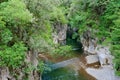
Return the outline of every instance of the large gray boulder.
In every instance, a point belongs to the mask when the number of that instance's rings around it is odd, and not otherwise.
[[[98,56],[99,55],[88,55],[90,56],[86,56],[86,60],[87,64],[90,64],[95,63],[99,61]]]
[[[112,65],[112,61],[113,57],[110,52],[108,47],[100,47],[96,52],[98,56],[100,64],[102,67],[105,65],[109,64]]]
[[[120,77],[116,76],[114,72],[114,69],[109,65],[107,65],[102,68],[97,69],[93,68],[87,68],[86,71],[87,73],[96,78],[96,80],[120,80]]]

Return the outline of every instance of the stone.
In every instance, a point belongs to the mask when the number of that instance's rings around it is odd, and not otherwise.
[[[54,44],[58,44],[58,37],[56,33],[54,33],[52,34],[53,38],[53,42]]]
[[[98,62],[99,60],[97,55],[90,55],[85,57],[86,59],[87,64],[90,64]]]
[[[86,68],[86,72],[90,75],[96,78],[96,80],[120,80],[120,77],[116,76],[114,72],[114,69],[111,69],[109,65],[107,65],[102,68],[97,69],[93,68]]]
[[[106,63],[107,59],[107,56],[104,54],[100,54],[98,55],[101,66],[106,65],[104,64],[108,64]]]
[[[108,64],[112,65],[112,59],[113,59],[111,54],[110,53],[109,48],[105,47],[101,47],[96,51],[98,56],[101,67],[103,67],[103,65],[108,65]]]
[[[39,59],[46,63],[48,62],[48,58],[44,55],[39,53],[38,55]]]
[[[8,80],[8,77],[10,80],[12,76],[10,76],[9,68],[7,67],[1,67],[0,70],[0,80]],[[13,79],[12,78],[12,80],[13,80]]]
[[[89,52],[87,53],[94,54],[96,53],[95,50],[95,49],[93,45],[90,45],[87,51]]]
[[[58,44],[65,45],[66,43],[66,38],[67,28],[67,24],[65,24],[57,23],[53,25],[53,31],[52,35],[53,39],[53,43]]]
[[[84,53],[89,55],[94,54],[96,54],[97,41],[97,39],[95,38],[89,38],[91,37],[85,38],[84,36],[82,37],[81,38],[81,42],[83,46],[84,52]]]

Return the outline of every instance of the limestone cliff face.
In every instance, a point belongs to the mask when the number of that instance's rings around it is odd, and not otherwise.
[[[37,69],[38,64],[38,60],[37,59],[38,53],[33,50],[31,51],[29,51],[27,55],[26,61],[27,63],[31,63],[34,67],[35,68]],[[39,74],[36,70],[31,70],[28,75],[28,80],[39,80],[40,75]]]
[[[21,67],[16,69],[10,69],[7,67],[0,67],[0,80],[24,80],[27,76],[28,80],[41,80],[41,77],[40,72],[39,72],[36,70],[38,65],[38,57],[37,59],[38,55],[37,52],[33,51],[28,51],[28,53],[26,53],[26,57],[24,62],[22,63],[25,64]],[[29,63],[33,64],[31,65],[34,66],[35,69],[33,70],[34,69],[29,69],[31,70],[27,72],[27,75],[24,70],[26,69],[24,68],[28,68],[30,66]],[[16,78],[14,74],[10,74],[13,73],[17,74],[17,76]]]
[[[111,65],[112,65],[112,61],[113,57],[111,54],[108,46],[98,45],[97,43],[98,39],[97,38],[92,36],[92,32],[90,30],[86,30],[81,37],[81,42],[83,46],[84,52],[84,54],[86,54],[90,56],[93,62],[94,60],[93,58],[96,58],[97,55],[97,59],[95,61],[98,60],[99,61],[101,66],[110,64]],[[92,54],[93,57],[91,57]],[[95,56],[96,57],[93,56],[94,54]]]
[[[97,45],[97,38],[94,38],[92,35],[91,31],[90,30],[86,30],[81,37],[81,42],[83,46],[84,52],[86,54],[95,54],[95,52]]]
[[[7,80],[11,78],[9,71],[10,70],[6,67],[2,67],[1,69],[0,67],[0,80]]]
[[[58,44],[58,43],[62,45],[65,45],[66,43],[66,38],[67,28],[67,24],[55,23],[54,22],[53,29],[53,35],[52,33],[53,38],[53,42],[56,44]]]

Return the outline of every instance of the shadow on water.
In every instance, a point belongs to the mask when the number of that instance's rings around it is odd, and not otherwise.
[[[88,74],[87,73],[84,68],[79,67],[79,70],[76,71],[73,67],[64,67],[62,68],[56,69],[52,71],[48,71],[47,73],[43,73],[42,78],[42,80],[97,80],[95,78]],[[73,56],[72,55],[73,59],[75,57],[82,58],[80,60],[84,63],[85,63],[84,56],[83,54],[82,56],[83,51],[82,50],[82,44],[78,42],[76,42],[76,40],[69,39],[68,41],[67,39],[67,45],[68,45],[72,46],[73,50],[73,52],[72,50]],[[47,55],[49,60],[51,60],[51,62],[55,63],[67,60],[70,58],[61,57],[57,58],[57,59]]]
[[[78,72],[77,72],[70,68],[66,67],[63,68],[60,68],[55,70],[51,72],[49,72],[45,74],[43,74],[42,79],[43,80],[89,80],[83,76],[83,75]]]
[[[85,70],[85,69],[80,66],[75,65],[73,66],[71,62],[71,65],[65,66],[67,67],[60,68],[50,71],[47,72],[42,75],[42,80],[97,80],[95,78],[88,74]],[[83,62],[85,62],[83,58],[84,56],[80,56],[82,57],[80,60]],[[78,64],[78,62],[75,63]],[[77,71],[76,69],[77,66]]]
[[[67,38],[66,43],[66,45],[68,45],[72,47],[72,50],[80,53],[83,53],[82,45],[80,41],[76,41],[78,40],[76,39]]]

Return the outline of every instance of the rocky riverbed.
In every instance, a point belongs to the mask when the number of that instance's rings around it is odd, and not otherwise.
[[[87,55],[83,55],[81,56],[69,59],[59,62],[58,62],[55,64],[52,65],[57,65],[58,68],[62,68],[67,67],[71,68],[72,69],[78,73],[82,74],[82,76],[86,77],[86,80],[120,80],[120,77],[116,76],[114,72],[113,65],[108,64],[104,65],[101,67],[98,59],[97,55],[93,55],[85,56]],[[61,65],[65,65],[66,66],[61,66]],[[59,66],[59,65],[56,64],[60,64],[60,66],[60,67]]]

